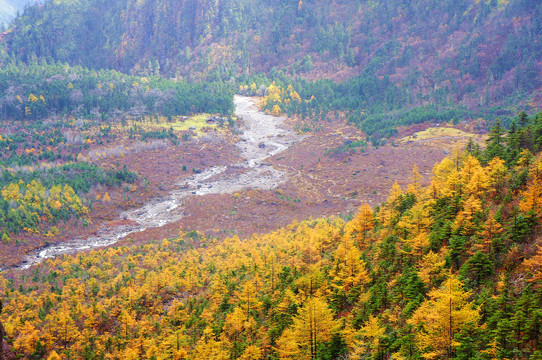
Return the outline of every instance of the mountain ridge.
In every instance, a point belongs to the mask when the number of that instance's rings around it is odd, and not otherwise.
[[[422,97],[433,92],[444,101],[450,100],[474,107],[497,101],[509,90],[531,94],[540,88],[542,46],[540,42],[542,5],[534,1],[477,1],[443,2],[423,1],[414,3],[366,1],[302,1],[283,4],[273,1],[266,2],[187,0],[183,1],[161,0],[138,1],[122,0],[107,2],[101,0],[79,1],[47,1],[42,5],[29,7],[13,24],[14,31],[8,42],[10,53],[26,62],[38,56],[94,68],[105,67],[138,74],[159,73],[168,76],[180,76],[190,79],[206,79],[216,77],[227,80],[234,76],[259,72],[271,74],[277,70],[311,79],[328,78],[340,80],[363,74],[389,78],[393,83],[411,87],[414,95]]]

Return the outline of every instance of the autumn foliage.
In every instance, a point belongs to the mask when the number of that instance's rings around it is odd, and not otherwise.
[[[0,280],[4,306],[3,322],[17,352],[26,357],[37,356],[54,358],[259,359],[265,358],[324,359],[347,354],[364,357],[443,358],[487,358],[537,355],[541,349],[541,307],[540,246],[534,247],[539,229],[540,200],[536,197],[542,158],[534,156],[511,167],[496,157],[489,161],[459,150],[436,166],[430,187],[416,186],[416,170],[413,176],[414,183],[405,191],[395,184],[387,201],[374,210],[364,204],[350,221],[334,218],[306,221],[243,241],[234,237],[219,243],[196,232],[140,246],[124,246],[56,258],[35,267],[29,273],[5,272]],[[12,189],[3,196],[18,198],[23,195]],[[518,186],[516,176],[521,172],[526,174]]]
[[[181,233],[176,238],[153,241],[146,245],[114,247],[46,261],[27,272],[11,271],[1,273],[0,286],[4,308],[2,321],[16,351],[26,358],[156,358],[325,359],[348,355],[355,357],[452,358],[485,358],[535,357],[541,352],[542,248],[540,241],[540,187],[542,160],[537,143],[540,121],[538,114],[532,123],[503,139],[493,130],[485,150],[470,146],[466,152],[457,150],[434,167],[431,185],[422,188],[417,168],[413,168],[412,183],[405,189],[394,183],[386,202],[373,209],[364,203],[352,217],[309,220],[243,241],[235,236],[220,243],[197,232]],[[55,186],[47,188],[37,181],[9,183],[0,192],[12,208],[44,216],[57,210],[84,215],[86,210],[72,188]],[[523,151],[514,145],[517,138],[524,139]]]

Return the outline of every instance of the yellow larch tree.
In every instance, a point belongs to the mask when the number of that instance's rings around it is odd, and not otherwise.
[[[350,240],[345,243],[340,244],[336,252],[337,257],[333,272],[333,287],[337,289],[340,292],[348,293],[352,288],[367,284],[370,278],[365,263],[361,258],[361,252]]]
[[[378,349],[381,340],[386,330],[379,324],[378,320],[374,315],[370,315],[368,319],[358,333],[359,340],[354,341],[354,346],[353,355],[362,358],[366,357]]]
[[[537,282],[542,280],[542,245],[539,245],[537,251],[533,256],[528,259],[524,260],[523,265],[527,271],[525,271],[531,275],[530,282]]]
[[[490,161],[486,169],[488,175],[489,185],[489,189],[490,195],[494,197],[502,194],[507,177],[508,173],[505,161],[497,157],[496,157]]]
[[[456,145],[452,150],[452,154],[451,154],[450,158],[456,170],[456,171],[460,171],[461,168],[467,156],[470,156],[462,149],[464,148],[460,145]]]
[[[386,201],[387,204],[392,205],[397,205],[397,201],[400,196],[403,193],[400,185],[396,182],[393,183],[392,188],[388,197]]]
[[[107,203],[110,202],[111,202],[111,198],[108,192],[105,192],[104,197],[103,195],[102,201]]]
[[[429,292],[429,299],[423,302],[408,322],[416,327],[416,341],[425,358],[429,359],[442,358],[442,357],[451,358],[455,348],[461,344],[453,337],[465,326],[476,326],[480,318],[479,310],[469,300],[472,293],[464,290],[462,282],[458,279],[456,275],[450,274],[442,286]]]
[[[79,329],[77,327],[70,314],[67,302],[62,302],[62,308],[57,312],[55,320],[54,328],[56,335],[57,341],[58,339],[65,350],[68,346],[68,345],[78,340],[80,337]]]
[[[293,305],[298,305],[298,303],[297,299],[295,295],[291,289],[287,289],[284,293],[284,294],[281,301],[276,305],[276,309],[277,313],[286,313],[292,304]]]
[[[123,360],[136,360],[140,359],[140,356],[139,349],[135,348],[131,346],[127,346],[124,350],[121,356]]]
[[[351,234],[356,241],[360,247],[364,247],[367,232],[368,232],[374,228],[374,219],[373,212],[370,206],[365,203],[360,207],[356,216],[347,226],[347,232]]]
[[[433,168],[433,186],[437,193],[449,197],[453,197],[461,193],[461,178],[458,167],[454,161],[448,157],[444,159]]]
[[[267,274],[266,278],[268,279],[267,283],[269,293],[274,294],[275,289],[278,279],[279,265],[277,262],[277,256],[275,252],[270,254],[266,254],[265,259],[265,267]]]
[[[210,305],[211,310],[214,312],[217,310],[224,298],[227,293],[227,288],[223,280],[218,275],[214,275],[213,282],[211,286]]]
[[[443,185],[447,180],[450,175],[455,171],[457,171],[452,161],[449,157],[445,157],[441,162],[436,164],[433,168],[433,181],[439,184]]]
[[[53,350],[49,355],[47,358],[47,360],[60,360],[62,359],[58,354],[57,352]]]
[[[271,114],[275,116],[279,116],[280,115],[282,111],[281,107],[277,104],[275,104],[272,109],[271,112]]]
[[[255,83],[253,81],[250,86],[250,94],[254,96],[255,95],[257,91],[257,87]]]
[[[428,233],[422,231],[417,233],[416,235],[411,236],[404,241],[405,245],[407,245],[406,250],[408,249],[407,253],[413,256],[418,259],[421,258],[424,253],[425,249],[429,246],[429,237]],[[404,251],[405,249],[400,249]]]
[[[435,253],[432,250],[421,258],[423,259],[418,263],[418,274],[423,281],[429,286],[433,285],[434,280],[441,277],[444,273],[445,266],[446,262],[445,257],[445,252]]]
[[[539,217],[541,216],[542,194],[542,181],[537,177],[533,177],[533,178],[528,185],[526,190],[521,193],[522,197],[520,204],[520,210],[526,213],[531,212],[535,214],[535,216]]]
[[[22,197],[19,186],[17,183],[10,183],[10,184],[3,188],[1,192],[1,193],[5,200],[9,201],[11,200],[16,201],[20,198]]]
[[[301,98],[299,94],[294,90],[292,89],[289,94],[290,98],[293,102],[299,103],[301,102]]]
[[[124,338],[128,339],[132,336],[131,335],[135,330],[136,321],[135,320],[135,313],[130,312],[125,309],[123,309],[120,314],[119,319],[120,331],[124,337]]]
[[[385,204],[382,206],[378,216],[379,223],[383,225],[385,229],[391,227],[392,221],[395,217],[397,213],[396,207],[398,204],[399,197],[402,195],[402,190],[399,184],[396,181],[392,186],[392,188],[388,197]]]
[[[237,300],[238,298],[239,306],[242,308],[247,319],[249,318],[251,310],[257,311],[260,307],[261,303],[258,299],[258,295],[255,288],[253,281],[247,281],[244,285],[240,291],[236,292]]]
[[[355,223],[356,227],[359,232],[365,232],[370,230],[374,228],[374,221],[373,212],[371,208],[368,204],[363,204],[360,208],[358,214],[355,219]]]
[[[424,177],[420,174],[418,166],[415,163],[412,170],[410,179],[410,183],[407,188],[407,192],[413,194],[418,195],[420,190],[421,185],[421,181]]]
[[[327,282],[325,281],[325,277],[320,266],[316,264],[311,264],[313,265],[308,265],[305,274],[296,279],[295,284],[297,291],[297,296],[298,302],[302,303],[308,298],[314,295],[322,295],[327,293]]]
[[[193,359],[225,360],[230,359],[230,350],[231,344],[225,339],[216,339],[212,332],[211,328],[207,327],[203,332],[203,335],[197,343],[192,356]]]
[[[261,350],[258,346],[254,345],[249,345],[244,351],[240,358],[238,359],[243,360],[257,360],[261,359],[262,355],[262,351]]]
[[[295,318],[292,326],[285,331],[277,343],[277,349],[280,355],[285,358],[306,359],[313,359],[317,357],[318,344],[324,341],[329,341],[333,333],[336,329],[336,323],[333,317],[333,313],[324,300],[318,297],[313,297],[308,299]]]
[[[476,158],[469,154],[468,154],[464,160],[461,167],[460,172],[461,180],[462,184],[469,184],[471,180],[474,173],[478,171],[481,167],[480,162]]]
[[[188,357],[189,343],[190,339],[187,335],[183,335],[184,329],[184,325],[182,328],[172,332],[167,335],[161,342],[160,351],[160,355],[157,359],[172,359],[176,360],[185,359]]]
[[[456,218],[454,225],[455,228],[461,228],[464,234],[470,234],[474,228],[474,224],[475,216],[482,208],[482,204],[479,198],[472,195],[463,203],[463,210],[459,212]]]
[[[487,219],[484,224],[483,229],[480,234],[481,242],[475,245],[474,252],[480,250],[486,254],[489,254],[491,251],[492,243],[496,236],[500,235],[504,230],[501,224],[496,220],[494,216],[490,215]]]
[[[20,331],[16,341],[15,340],[14,346],[17,351],[23,353],[33,353],[36,348],[36,344],[40,339],[40,331],[34,327],[31,321],[26,321]]]
[[[295,331],[291,328],[287,328],[282,334],[280,338],[276,341],[276,345],[275,349],[279,355],[281,359],[297,359],[301,351],[297,338]],[[304,359],[310,359],[310,357],[305,356]]]
[[[429,244],[429,233],[432,222],[429,213],[430,207],[426,206],[425,202],[418,201],[417,203],[402,216],[395,226],[394,233],[399,237],[400,241],[398,250],[402,252],[413,256],[419,259],[424,254],[425,250]]]
[[[231,339],[236,340],[241,333],[245,328],[245,323],[247,320],[246,311],[240,307],[235,307],[235,309],[226,316],[225,320],[225,324],[224,328],[226,333]]]
[[[491,185],[490,180],[485,171],[485,169],[480,166],[477,166],[472,169],[473,170],[471,175],[470,180],[466,185],[466,192],[472,196],[483,197],[490,186]]]

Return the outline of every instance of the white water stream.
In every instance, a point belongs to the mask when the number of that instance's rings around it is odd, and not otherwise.
[[[242,140],[235,145],[239,148],[240,155],[243,161],[232,165],[212,167],[179,182],[174,190],[165,197],[154,199],[142,207],[121,213],[119,218],[133,221],[136,225],[127,225],[99,231],[97,235],[89,238],[79,238],[58,244],[48,246],[27,256],[26,261],[19,267],[26,269],[46,259],[61,255],[112,245],[129,234],[143,231],[149,228],[160,227],[166,224],[180,220],[186,215],[183,202],[187,197],[214,194],[224,194],[237,192],[248,188],[267,190],[273,189],[286,180],[286,174],[265,163],[265,159],[281,152],[288,148],[295,140],[300,139],[292,131],[281,128],[284,118],[267,115],[259,111],[251,98],[240,96],[235,96],[236,115],[244,120]],[[228,172],[228,168],[233,168],[237,171]]]

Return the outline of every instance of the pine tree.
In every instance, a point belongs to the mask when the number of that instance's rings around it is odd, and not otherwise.
[[[498,119],[491,129],[486,142],[487,146],[484,152],[484,158],[489,161],[496,157],[503,159],[505,159],[505,149],[504,130]]]
[[[471,279],[471,283],[472,287],[476,287],[480,285],[483,279],[492,274],[493,272],[492,264],[488,256],[480,251],[478,251],[470,258],[463,264],[460,271],[464,277]]]

